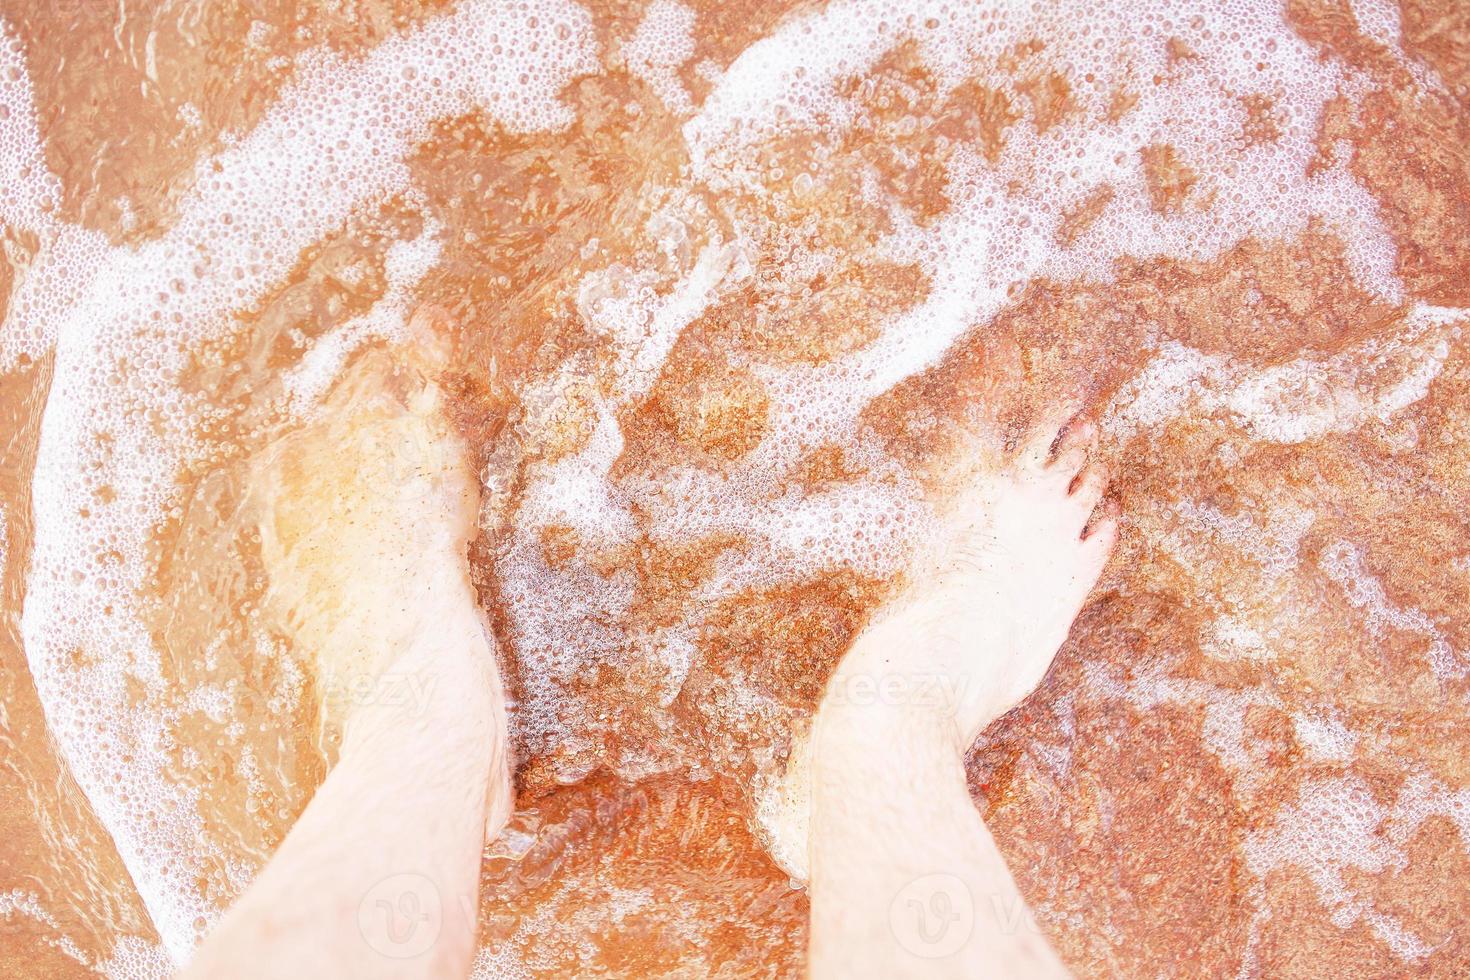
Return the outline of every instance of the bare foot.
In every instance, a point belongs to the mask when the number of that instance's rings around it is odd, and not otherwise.
[[[885,730],[891,723],[938,729],[960,754],[965,752],[987,725],[1027,696],[1044,676],[1111,553],[1117,534],[1117,513],[1101,501],[1107,479],[1100,467],[1087,461],[1096,444],[1096,427],[1064,410],[1037,426],[1006,465],[978,470],[948,504],[934,548],[914,557],[906,590],[880,611],[834,672],[812,727],[851,732]],[[762,821],[774,856],[793,877],[806,878],[812,784],[810,735],[799,737],[779,792],[763,806]],[[850,742],[852,752],[867,753],[872,747],[860,735]]]
[[[905,591],[879,613],[842,659],[815,716],[806,754],[806,839],[813,902],[808,965],[812,977],[969,976],[1065,977],[1066,969],[1039,929],[1020,929],[998,910],[1026,910],[1025,902],[971,798],[962,757],[984,727],[1027,695],[1040,682],[1108,558],[1116,536],[1116,516],[1095,514],[1106,482],[1102,470],[1086,462],[1097,438],[1093,426],[1061,416],[1033,431],[1006,467],[972,478],[952,501],[933,547],[914,560]],[[913,924],[913,907],[940,911],[958,927],[947,945]]]
[[[467,975],[473,957],[480,861],[485,839],[498,833],[512,807],[504,698],[492,644],[470,582],[465,548],[475,532],[478,489],[463,444],[442,414],[440,392],[430,379],[435,358],[432,334],[419,318],[420,344],[362,355],[350,366],[313,419],[261,458],[251,486],[260,519],[261,553],[270,581],[264,610],[314,664],[325,719],[341,731],[339,756],[271,859],[206,939],[189,968],[189,977],[435,977]],[[402,929],[401,909],[413,912],[412,928]]]
[[[1097,444],[1094,424],[1059,413],[1029,433],[1010,465],[998,473],[982,473],[950,502],[935,548],[915,559],[906,590],[876,616],[867,633],[887,636],[887,641],[857,645],[839,667],[827,697],[853,700],[853,686],[871,677],[894,697],[952,711],[962,749],[968,747],[989,722],[1016,705],[1041,681],[1108,559],[1117,536],[1117,515],[1111,507],[1099,508],[1107,478],[1100,465],[1088,461]]]
[[[444,356],[424,316],[415,319],[415,342],[392,351],[374,350],[359,355],[308,424],[273,447],[251,477],[259,513],[262,558],[270,578],[265,611],[314,665],[325,744],[345,744],[353,727],[424,723],[435,687],[449,684],[446,678],[483,678],[484,695],[497,717],[478,720],[504,729],[504,703],[492,648],[469,580],[466,547],[477,531],[478,487],[464,444],[442,413],[442,393],[429,376]],[[509,770],[502,751],[493,781],[508,786]],[[490,813],[488,827],[495,832],[509,813]]]

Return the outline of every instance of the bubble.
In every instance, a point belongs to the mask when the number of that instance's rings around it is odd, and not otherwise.
[[[1401,299],[1394,249],[1372,197],[1342,166],[1314,169],[1316,126],[1326,102],[1359,80],[1354,68],[1316,54],[1269,4],[1172,3],[1168,18],[1141,1],[1098,7],[1079,25],[1075,3],[1043,2],[1022,6],[837,1],[787,17],[722,71],[701,72],[713,89],[698,107],[681,80],[703,26],[687,5],[654,0],[619,46],[624,66],[680,120],[692,161],[678,183],[717,198],[761,197],[788,180],[800,205],[823,201],[827,163],[798,168],[764,151],[790,137],[867,135],[878,64],[908,44],[935,91],[895,132],[912,138],[959,87],[976,79],[1007,98],[1017,114],[993,157],[962,137],[944,161],[945,210],[922,225],[885,191],[866,184],[861,193],[892,219],[876,249],[893,263],[918,265],[929,290],[912,308],[884,319],[872,341],[820,364],[746,366],[770,401],[760,442],[729,466],[670,466],[652,474],[612,475],[628,439],[619,421],[647,397],[680,337],[722,297],[752,281],[738,242],[711,244],[672,286],[648,269],[617,266],[590,272],[570,300],[608,354],[606,387],[587,392],[591,366],[577,362],[522,396],[533,443],[577,407],[579,446],[532,467],[499,572],[517,651],[537,678],[516,710],[524,739],[575,777],[594,748],[571,685],[598,666],[635,667],[644,642],[671,676],[689,671],[695,620],[679,621],[654,639],[622,630],[640,597],[627,548],[685,549],[724,534],[740,542],[713,557],[700,608],[744,591],[846,571],[881,580],[935,527],[916,478],[863,435],[862,413],[875,399],[938,362],[967,331],[982,329],[1037,282],[1108,281],[1120,257],[1210,260],[1247,238],[1286,240],[1319,219],[1343,237],[1357,280],[1380,299]],[[166,780],[168,726],[125,707],[130,684],[158,684],[158,654],[135,614],[149,538],[159,518],[180,515],[171,493],[175,466],[190,453],[199,408],[174,390],[191,349],[228,331],[312,246],[358,210],[413,191],[404,162],[434,123],[480,109],[509,132],[552,131],[573,121],[558,92],[576,76],[597,70],[587,13],[555,1],[520,9],[469,1],[354,58],[323,50],[311,54],[255,129],[200,164],[175,226],[162,240],[124,249],[54,218],[57,184],[46,171],[21,50],[7,35],[0,61],[0,174],[16,192],[0,199],[0,220],[37,234],[42,245],[11,298],[3,353],[10,359],[56,352],[56,380],[36,472],[37,552],[24,628],[39,688],[67,756],[109,827],[171,951],[187,950],[199,921],[217,914],[197,897],[196,801]],[[370,310],[315,346],[285,381],[292,399],[309,406],[364,337],[391,335],[440,256],[438,227],[387,250],[384,295]],[[1219,366],[1206,356],[1164,347],[1130,410],[1137,419],[1164,418]],[[1272,388],[1222,394],[1259,434],[1290,440],[1318,423],[1282,408],[1280,392],[1308,377],[1280,375]],[[784,492],[794,472],[825,446],[838,446],[858,476],[803,492]],[[581,549],[618,555],[611,572],[548,563],[543,537],[560,528],[579,535]],[[1280,135],[1248,146],[1242,97],[1271,98]],[[1068,104],[1043,125],[1034,81],[1051,71],[1069,84]],[[100,540],[127,559],[105,575],[69,575]],[[1110,196],[1073,236],[1061,229],[1103,189]],[[1191,54],[1170,60],[1169,32],[1188,24]],[[746,689],[728,712],[770,710]],[[1015,67],[1017,45],[1034,37],[1049,43]],[[1331,751],[1330,724],[1306,722]],[[69,657],[78,648],[98,661],[79,669]],[[1385,5],[1373,3],[1382,33],[1391,34]],[[797,256],[776,275],[801,280]],[[772,304],[800,310],[805,295]],[[1168,146],[1154,166],[1144,151]]]
[[[129,685],[141,685],[146,703],[162,694],[159,656],[138,612],[150,539],[157,521],[181,514],[172,499],[175,469],[191,450],[197,407],[175,390],[191,349],[231,328],[235,317],[284,276],[300,253],[366,203],[376,204],[408,189],[403,161],[434,121],[479,107],[513,131],[555,128],[570,119],[557,93],[571,76],[593,67],[588,17],[579,7],[551,0],[532,21],[491,3],[471,3],[384,42],[360,59],[319,51],[301,59],[296,76],[252,132],[198,165],[194,189],[180,201],[176,223],[163,238],[133,247],[109,246],[100,235],[56,221],[51,204],[56,184],[45,168],[22,51],[7,31],[0,62],[0,165],[8,191],[0,205],[0,221],[37,233],[41,248],[10,299],[3,353],[10,361],[55,350],[55,372],[36,463],[34,576],[23,619],[27,654],[56,739],[99,814],[108,827],[171,954],[180,958],[194,943],[194,922],[219,914],[197,890],[199,818],[191,790],[167,781],[169,730],[164,720],[132,706]],[[403,318],[407,289],[437,258],[437,229],[390,251],[386,302],[359,331],[388,330]],[[104,541],[125,560],[112,576],[81,575],[74,564]],[[305,396],[320,385],[333,349],[329,344],[297,382]],[[491,38],[498,33],[508,42],[501,57],[490,57]],[[114,498],[100,501],[92,489],[105,482]],[[365,128],[357,120],[376,117],[383,125]],[[84,524],[74,520],[82,506],[91,514]]]

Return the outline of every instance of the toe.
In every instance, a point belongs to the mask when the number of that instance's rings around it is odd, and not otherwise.
[[[1056,455],[1076,449],[1090,451],[1096,446],[1098,435],[1098,429],[1095,423],[1090,420],[1079,417],[1073,417],[1069,423],[1057,443]]]
[[[1089,464],[1074,478],[1069,489],[1070,495],[1084,512],[1090,514],[1101,498],[1107,484],[1107,471],[1101,463],[1094,462]]]
[[[1083,579],[1088,580],[1089,588],[1093,587],[1099,579],[1113,552],[1119,532],[1119,518],[1115,516],[1108,516],[1094,522],[1081,543],[1080,558]]]
[[[1090,554],[1098,569],[1105,565],[1113,550],[1116,543],[1119,529],[1119,519],[1115,517],[1107,517],[1093,524],[1083,541],[1084,547]]]
[[[1121,506],[1115,498],[1108,498],[1096,507],[1083,534],[1084,541],[1097,547],[1101,547],[1104,552],[1110,552],[1116,540],[1121,513]]]
[[[1097,430],[1095,425],[1087,420],[1073,419],[1059,440],[1055,453],[1047,465],[1047,469],[1053,473],[1071,480],[1087,463],[1089,455],[1095,450],[1097,441]]]
[[[1030,431],[1023,441],[1020,456],[1022,462],[1035,468],[1045,467],[1051,459],[1053,447],[1058,442],[1058,436],[1069,421],[1073,419],[1080,407],[1080,400],[1068,397],[1044,413],[1039,421]]]
[[[1071,446],[1060,450],[1045,466],[1046,471],[1054,476],[1064,479],[1065,483],[1070,487],[1075,476],[1088,464],[1088,450],[1083,446]]]

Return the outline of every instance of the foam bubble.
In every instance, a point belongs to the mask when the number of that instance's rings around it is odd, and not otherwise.
[[[157,650],[142,623],[137,596],[148,588],[143,560],[152,529],[170,509],[174,471],[204,413],[174,386],[192,344],[230,330],[234,318],[286,274],[301,252],[358,210],[411,190],[405,158],[435,120],[479,108],[514,132],[561,127],[571,119],[556,95],[569,78],[595,68],[588,14],[570,3],[548,0],[534,6],[472,2],[383,43],[361,59],[318,50],[299,58],[294,79],[254,130],[218,155],[200,161],[168,234],[137,246],[102,249],[96,236],[48,224],[56,183],[41,167],[30,92],[18,49],[7,31],[2,49],[8,70],[0,97],[9,112],[0,134],[0,166],[17,191],[0,218],[37,229],[45,243],[12,302],[7,350],[32,350],[49,340],[56,352],[53,385],[43,422],[34,479],[36,543],[22,626],[30,665],[52,729],[75,776],[108,828],[170,953],[182,960],[194,943],[196,923],[217,915],[198,889],[200,817],[191,792],[167,779],[173,733]],[[390,296],[354,332],[392,329],[412,283],[438,255],[430,239],[396,248],[389,257]],[[297,380],[299,394],[319,389],[324,372],[309,365]],[[84,557],[106,552],[129,558],[104,574]],[[150,708],[134,709],[131,686],[142,683]],[[330,362],[343,345],[338,336],[315,359]]]
[[[693,33],[696,18],[693,10],[672,0],[654,0],[645,10],[643,18],[634,34],[623,46],[623,55],[631,72],[647,83],[670,111],[686,115],[693,110],[692,101],[675,72],[694,55],[695,47]]]
[[[1311,879],[1334,924],[1343,930],[1361,920],[1402,959],[1412,962],[1424,959],[1432,950],[1396,917],[1376,909],[1371,899],[1349,885],[1343,873],[1349,869],[1373,875],[1406,865],[1406,856],[1379,832],[1390,815],[1359,776],[1346,776],[1306,781],[1301,788],[1298,804],[1282,806],[1273,825],[1250,834],[1243,848],[1249,868],[1259,878],[1282,866],[1297,866]]]

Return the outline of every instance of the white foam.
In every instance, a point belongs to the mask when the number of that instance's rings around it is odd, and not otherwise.
[[[1268,661],[1274,659],[1276,655],[1265,636],[1247,622],[1236,616],[1224,614],[1212,621],[1202,642],[1202,649],[1209,655],[1226,660]]]
[[[670,111],[680,114],[687,114],[693,111],[692,100],[676,73],[695,53],[694,32],[696,17],[693,10],[672,0],[652,0],[633,36],[623,45],[622,52],[630,71],[647,83]]]
[[[1361,920],[1402,960],[1414,963],[1428,956],[1432,949],[1396,918],[1376,909],[1371,900],[1348,885],[1343,873],[1348,868],[1374,875],[1406,866],[1406,856],[1380,833],[1390,812],[1377,802],[1360,776],[1344,776],[1303,782],[1298,803],[1281,807],[1272,826],[1252,833],[1243,845],[1248,868],[1260,879],[1278,867],[1296,866],[1310,878],[1333,923],[1344,930]]]
[[[1453,790],[1424,771],[1412,771],[1406,780],[1396,801],[1393,821],[1389,829],[1390,837],[1400,845],[1406,844],[1417,831],[1424,820],[1432,816],[1444,816],[1456,825],[1464,847],[1470,848],[1470,788]]]
[[[1351,604],[1364,612],[1370,632],[1380,637],[1389,629],[1420,635],[1428,641],[1427,659],[1434,676],[1440,680],[1457,679],[1470,674],[1470,657],[1463,652],[1455,650],[1434,620],[1421,609],[1400,607],[1389,601],[1382,583],[1366,569],[1360,549],[1349,541],[1337,541],[1322,551],[1320,562],[1323,571],[1344,590]]]
[[[169,512],[175,467],[189,446],[201,413],[173,387],[190,345],[230,329],[236,312],[247,308],[288,272],[301,251],[341,224],[354,209],[374,206],[411,189],[405,158],[435,120],[479,107],[513,132],[559,127],[571,117],[556,95],[570,77],[596,68],[587,13],[562,0],[546,0],[533,6],[474,1],[383,43],[360,59],[315,50],[298,59],[294,78],[256,128],[223,153],[201,161],[167,235],[132,248],[90,249],[96,237],[57,230],[23,283],[38,299],[12,308],[6,332],[9,351],[54,342],[55,370],[34,475],[36,542],[23,626],[29,662],[52,729],[74,774],[111,832],[168,949],[181,960],[194,943],[196,922],[216,915],[197,888],[201,826],[195,799],[168,779],[172,724],[158,658],[134,598],[148,587],[143,560],[151,528]],[[4,218],[46,228],[46,205],[54,196],[54,179],[37,170],[30,88],[7,83],[0,167],[23,178]],[[411,251],[393,258],[410,277],[434,256]],[[148,708],[130,708],[129,684],[141,682],[148,693]],[[97,563],[102,553],[120,553],[129,559],[115,568]],[[20,59],[7,33],[4,58]]]
[[[1403,47],[1401,15],[1399,5],[1391,0],[1348,0],[1352,15],[1361,33],[1382,45],[1410,72],[1421,86],[1429,90],[1448,91],[1443,81],[1427,66],[1408,57]]]
[[[1347,762],[1352,759],[1358,736],[1345,726],[1337,712],[1329,709],[1321,712],[1293,714],[1292,719],[1297,739],[1314,758],[1323,761]]]
[[[349,320],[315,342],[296,367],[287,372],[283,380],[293,411],[300,413],[321,398],[353,351],[374,338],[399,339],[406,337],[406,327],[414,296],[414,290],[438,261],[442,250],[438,237],[441,229],[430,219],[416,240],[394,242],[388,249],[385,261],[386,290],[366,313]]]
[[[1258,369],[1221,355],[1208,355],[1172,340],[1161,344],[1153,360],[1115,395],[1104,420],[1104,428],[1117,438],[1159,425],[1187,411],[1201,415],[1222,412],[1254,439],[1289,444],[1355,431],[1369,422],[1385,423],[1426,396],[1449,356],[1449,334],[1470,317],[1468,312],[1413,303],[1399,332],[1385,339],[1371,339],[1331,357],[1302,356],[1285,363]]]
[[[56,219],[62,193],[58,180],[47,170],[36,116],[33,90],[20,41],[6,21],[0,17],[0,188],[0,223],[35,236],[39,244],[37,253],[17,269],[0,338],[0,369],[13,367],[18,356],[40,357],[54,340],[58,320],[79,296],[108,248],[103,235]]]

